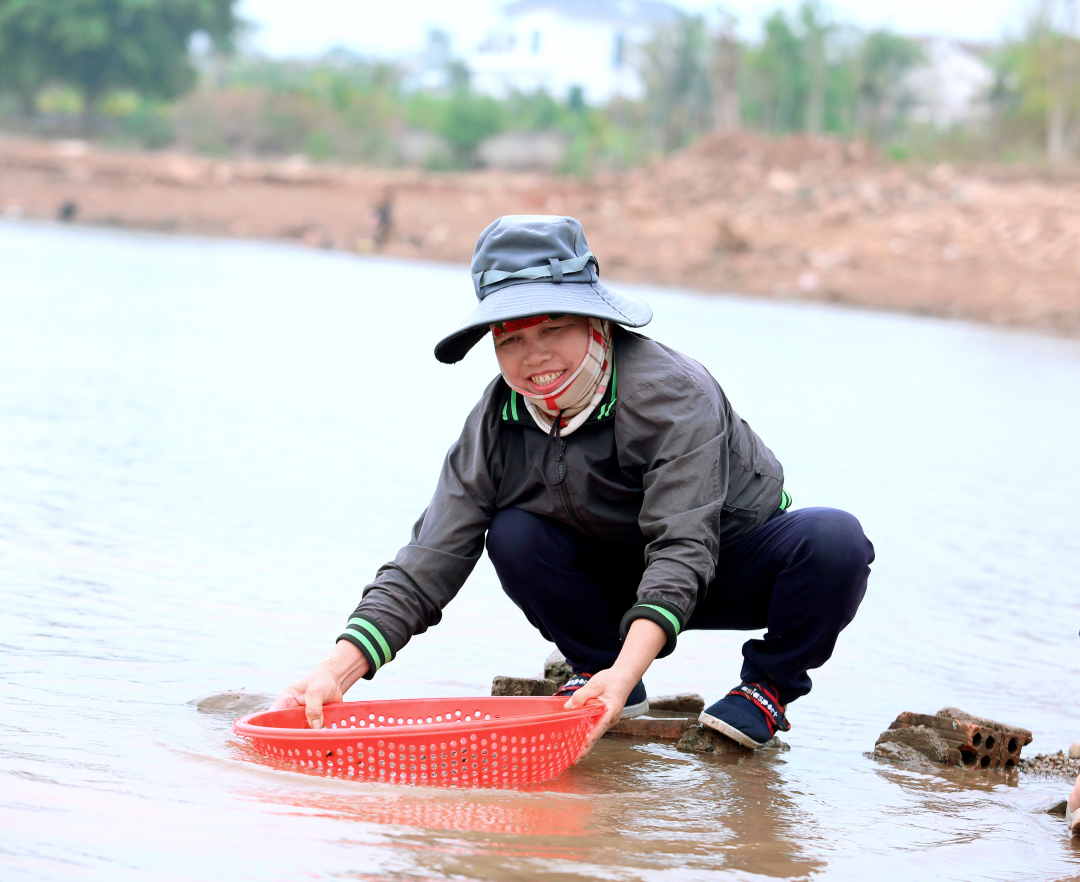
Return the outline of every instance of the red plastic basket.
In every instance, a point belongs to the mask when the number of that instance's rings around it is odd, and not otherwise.
[[[563,772],[579,757],[590,732],[605,711],[600,703],[565,711],[565,698],[541,697],[486,697],[472,698],[414,699],[347,702],[324,705],[324,729],[308,729],[303,707],[247,715],[234,723],[234,733],[247,740],[258,754],[285,766],[327,776],[369,781],[467,787],[507,787],[550,780]]]

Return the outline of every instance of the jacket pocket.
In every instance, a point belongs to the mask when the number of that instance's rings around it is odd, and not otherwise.
[[[757,511],[732,505],[726,502],[722,506],[723,514],[734,518],[752,522],[757,520],[758,515]]]

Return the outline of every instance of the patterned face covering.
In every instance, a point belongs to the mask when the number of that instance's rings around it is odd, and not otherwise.
[[[566,436],[584,423],[606,393],[612,370],[612,322],[589,317],[588,322],[589,346],[582,362],[558,389],[543,396],[536,396],[514,386],[503,376],[509,386],[523,396],[527,408],[539,427],[549,432],[561,411],[560,434]],[[496,340],[504,334],[534,326],[562,316],[554,313],[490,325]]]

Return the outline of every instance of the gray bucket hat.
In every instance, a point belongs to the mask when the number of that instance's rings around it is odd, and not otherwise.
[[[471,266],[474,288],[479,304],[455,332],[442,339],[435,347],[435,358],[444,363],[457,363],[487,333],[491,323],[549,313],[581,315],[611,320],[627,327],[642,327],[652,319],[652,308],[636,297],[611,291],[599,282],[599,264],[589,248],[580,222],[573,217],[557,216],[516,215],[502,217],[491,224],[479,235]]]

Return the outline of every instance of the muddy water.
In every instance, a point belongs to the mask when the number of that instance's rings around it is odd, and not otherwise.
[[[647,879],[1065,879],[1080,876],[1080,846],[1067,841],[1062,820],[1041,811],[1065,784],[983,773],[915,774],[863,756],[896,713],[953,705],[1032,728],[1035,750],[1056,750],[1080,739],[1080,545],[1075,504],[1080,497],[1080,344],[1027,334],[837,309],[645,291],[658,313],[650,334],[703,360],[785,464],[796,505],[831,504],[857,512],[878,550],[869,596],[809,695],[790,708],[789,753],[709,760],[660,745],[609,741],[560,779],[524,792],[440,791],[317,779],[250,764],[230,734],[231,719],[309,668],[326,651],[371,573],[395,551],[429,496],[442,455],[495,364],[484,346],[453,369],[434,362],[431,344],[467,310],[472,292],[464,269],[351,258],[279,247],[12,225],[0,227],[0,879]],[[549,649],[503,597],[485,561],[436,627],[354,696],[484,695],[495,673],[532,674]],[[690,635],[646,677],[652,694],[693,689],[713,698],[736,681],[742,635]],[[200,710],[191,699],[240,688],[254,697]]]

